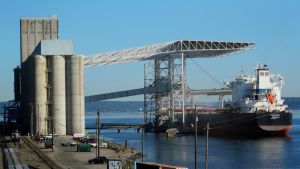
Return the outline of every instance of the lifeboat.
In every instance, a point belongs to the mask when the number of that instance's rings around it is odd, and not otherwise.
[[[272,93],[268,93],[267,96],[268,101],[272,104],[274,104],[276,102],[276,98],[274,97]]]

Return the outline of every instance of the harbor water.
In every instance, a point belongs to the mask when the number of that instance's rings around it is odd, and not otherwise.
[[[208,168],[213,169],[227,168],[231,169],[250,168],[248,169],[259,168],[270,168],[295,169],[300,168],[300,110],[293,110],[293,124],[288,136],[284,137],[245,138],[235,138],[213,137],[209,137],[209,155]],[[144,150],[145,156],[144,161],[175,165],[191,168],[194,168],[194,135],[182,136],[174,138],[167,138],[165,133],[145,133],[144,138]],[[109,129],[101,130],[101,137],[114,142],[125,144],[125,140],[127,140],[129,146],[133,147],[140,151],[141,151],[141,131],[139,134],[135,129],[129,128],[131,129],[123,129],[118,133],[117,129]],[[106,123],[132,123],[136,124],[142,122],[143,117],[143,113],[101,113],[101,122]],[[198,136],[198,142],[197,146],[198,152],[198,168],[204,168],[205,164],[205,136]],[[95,123],[95,116],[86,116],[86,124],[89,125]],[[96,133],[92,130],[89,130],[90,133]]]

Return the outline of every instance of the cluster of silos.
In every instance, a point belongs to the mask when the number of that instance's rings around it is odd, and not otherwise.
[[[83,57],[79,56],[69,55],[64,56],[58,55],[34,55],[34,88],[35,90],[34,95],[35,101],[34,128],[34,132],[47,133],[47,127],[49,133],[52,124],[53,124],[54,132],[62,135],[76,133],[84,133],[85,131],[84,101],[83,82]]]
[[[50,133],[53,127],[55,133],[60,134],[85,133],[83,78],[83,57],[73,55],[73,45],[72,41],[58,39],[58,20],[56,16],[39,18],[25,17],[20,19],[20,42],[21,46],[20,54],[21,68],[15,68],[15,101],[20,101],[21,119],[18,121],[22,127],[20,129],[22,133],[29,133],[33,134],[37,133],[46,134]]]

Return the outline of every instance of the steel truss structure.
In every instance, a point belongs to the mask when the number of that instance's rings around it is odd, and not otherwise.
[[[144,88],[156,87],[158,88],[167,85],[169,89],[164,92],[146,93],[144,95],[144,122],[148,124],[152,122],[153,126],[159,127],[163,129],[172,127],[173,123],[180,124],[184,127],[185,123],[185,118],[187,107],[193,106],[196,95],[205,93],[224,95],[223,91],[196,91],[190,90],[186,82],[186,59],[191,58],[198,58],[222,56],[229,54],[245,51],[254,48],[255,43],[229,42],[205,41],[196,41],[182,40],[180,41],[175,41],[142,47],[99,54],[85,57],[85,66],[101,66],[109,64],[123,63],[149,60],[149,62],[145,64],[144,71]],[[225,94],[231,92],[226,90],[225,90]],[[159,91],[158,89],[154,91]]]
[[[167,124],[170,128],[174,122],[178,120],[177,115],[174,110],[184,104],[183,102],[185,97],[184,93],[187,89],[187,86],[185,82],[184,69],[182,69],[185,64],[186,63],[182,64],[182,62],[170,56],[165,58],[155,59],[146,64],[145,65],[145,84],[144,88],[151,86],[158,86],[156,87],[167,85],[169,89],[168,91],[157,93],[145,93],[144,95],[145,107],[144,105],[145,119],[145,123],[154,123],[155,126],[159,126]],[[154,115],[154,122],[152,118],[151,115]]]
[[[110,64],[123,63],[134,62],[139,61],[150,60],[167,56],[171,55],[175,57],[180,58],[182,52],[186,58],[211,57],[220,56],[225,55],[230,53],[244,51],[252,48],[256,44],[252,43],[235,42],[201,41],[181,40],[179,41],[174,41],[141,47],[122,50],[97,54],[88,56],[85,57],[85,66],[101,66]]]

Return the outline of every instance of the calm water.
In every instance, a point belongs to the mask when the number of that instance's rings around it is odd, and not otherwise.
[[[300,110],[294,110],[293,126],[288,137],[263,138],[257,139],[241,139],[214,137],[209,137],[209,168],[214,169],[227,168],[231,169],[248,168],[296,168],[300,169]],[[171,139],[167,139],[166,134],[145,133],[145,143],[144,150],[146,154],[145,161],[157,162],[167,164],[182,166],[190,168],[194,168],[194,136],[184,136]],[[141,150],[141,133],[137,133],[134,129],[121,130],[121,133],[117,133],[116,129],[101,130],[101,137],[116,142],[124,144],[125,140],[128,140],[128,145],[134,147],[139,150]],[[140,123],[142,120],[142,113],[129,113],[125,114],[111,113],[102,113],[102,122],[110,122],[121,123],[125,122],[132,123]],[[199,168],[204,168],[205,150],[205,138],[202,136],[198,136],[198,164]],[[86,121],[87,125],[94,123],[96,117],[87,116]],[[93,131],[87,131],[92,133]]]

